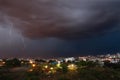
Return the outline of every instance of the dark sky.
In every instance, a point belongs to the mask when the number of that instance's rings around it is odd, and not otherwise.
[[[120,0],[0,0],[0,57],[42,57],[40,58],[48,57],[75,56],[82,55],[90,55],[103,54],[120,52]]]

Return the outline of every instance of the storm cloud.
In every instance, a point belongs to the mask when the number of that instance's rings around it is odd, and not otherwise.
[[[120,0],[0,0],[0,57],[25,57],[23,56],[30,57],[30,56],[34,57],[38,56],[43,57],[74,56],[90,54],[96,54],[113,53],[120,52]]]
[[[120,15],[120,1],[118,0],[0,0],[0,13],[1,21],[0,19],[2,25],[7,24],[8,26],[8,28],[11,23],[13,24],[13,28],[20,31],[24,36],[32,39],[37,39],[49,37],[63,38],[67,39],[68,38],[72,38],[72,39],[76,38],[92,36],[95,36],[99,34],[104,34],[117,28],[118,29],[119,29]]]

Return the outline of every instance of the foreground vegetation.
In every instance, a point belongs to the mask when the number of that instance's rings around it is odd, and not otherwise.
[[[104,66],[100,66],[97,62],[86,61],[85,63],[84,61],[74,62],[62,63],[61,65],[57,66],[56,65],[56,64],[45,63],[37,65],[31,66],[33,65],[29,66],[31,65],[25,66],[21,66],[21,65],[16,59],[16,62],[13,64],[15,65],[7,64],[11,62],[6,63],[6,66],[0,67],[0,80],[120,80],[120,64],[118,63],[114,64],[107,62],[105,62]],[[75,65],[71,65],[70,69],[68,66],[69,64],[73,64]]]

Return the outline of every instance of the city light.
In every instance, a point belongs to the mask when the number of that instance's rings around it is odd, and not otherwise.
[[[63,68],[61,66],[61,62],[59,60],[57,65],[56,63],[57,68]]]
[[[59,62],[56,66],[59,68],[61,68],[61,64]]]
[[[46,66],[43,67],[48,68],[47,64]]]
[[[31,60],[28,62],[31,64],[33,64],[33,61]]]
[[[20,64],[24,63],[24,65],[18,65],[17,64],[19,63],[16,63],[17,62],[13,60],[15,59],[9,59],[4,61],[2,60],[0,61],[0,65],[1,69],[5,67],[6,70],[6,67],[13,66],[11,69],[11,70],[20,73],[18,72],[22,70],[26,73],[25,74],[35,75],[38,74],[38,76],[41,75],[39,76],[44,75],[49,77],[45,77],[45,79],[40,79],[43,80],[49,80],[49,78],[54,78],[58,77],[59,79],[59,76],[64,74],[66,77],[70,77],[72,78],[72,80],[75,78],[73,78],[70,76],[76,77],[77,74],[78,77],[83,74],[84,76],[85,74],[80,72],[82,71],[82,70],[87,72],[88,70],[88,73],[91,71],[90,76],[92,72],[95,68],[95,72],[96,70],[101,72],[102,71],[104,72],[105,69],[110,68],[112,70],[114,70],[114,65],[117,65],[115,66],[119,65],[120,60],[120,57],[119,56],[114,54],[115,55],[111,55],[107,56],[105,55],[101,57],[102,56],[86,56],[78,57],[78,59],[75,59],[75,57],[73,62],[67,61],[69,62],[63,62],[62,60],[67,58],[64,58],[60,60],[61,59],[57,60],[57,58],[53,63],[55,64],[49,63],[46,61],[45,62],[35,61],[35,59],[28,59],[30,60],[25,59],[21,61],[19,58],[18,61]],[[112,64],[113,66],[106,65],[105,63],[110,64]],[[11,64],[9,64],[8,63],[10,60],[11,62]],[[60,80],[58,79],[53,79],[56,80]],[[119,67],[115,67],[119,69]],[[116,56],[116,58],[113,57]],[[14,63],[16,64],[12,64],[12,63]],[[75,79],[75,80],[79,80],[77,79]],[[69,59],[71,59],[71,58],[68,58]],[[62,79],[65,80],[67,79]],[[90,79],[85,79],[88,80]],[[74,58],[72,57],[72,59]],[[92,68],[91,66],[92,64]],[[92,70],[90,70],[91,68]],[[27,74],[26,72],[27,70]],[[2,80],[1,78],[0,80]],[[111,80],[110,78],[109,80]],[[17,65],[17,68],[16,66]],[[107,67],[104,67],[105,66]],[[58,75],[59,74],[61,75]]]
[[[49,69],[53,70],[55,68],[52,67]]]
[[[5,64],[5,62],[2,63]]]
[[[68,69],[72,71],[78,70],[77,69],[77,65],[73,64],[69,64],[71,65],[68,65]]]
[[[33,70],[34,69],[29,69],[29,72],[32,72]]]
[[[36,64],[32,64],[32,67],[36,67]]]

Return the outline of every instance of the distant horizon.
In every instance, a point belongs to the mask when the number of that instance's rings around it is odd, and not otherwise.
[[[96,55],[88,54],[84,55],[72,56],[58,56],[54,57],[56,56],[52,57],[47,57],[35,56],[32,57],[28,56],[18,56],[14,57],[16,56],[6,57],[0,57],[2,59],[17,58],[31,58],[35,59],[33,58],[38,59],[51,59],[60,58],[64,58],[75,57],[79,57],[92,56],[105,55],[109,55],[107,54],[113,55],[119,53],[119,52],[115,53],[111,53],[101,54],[94,54]]]

